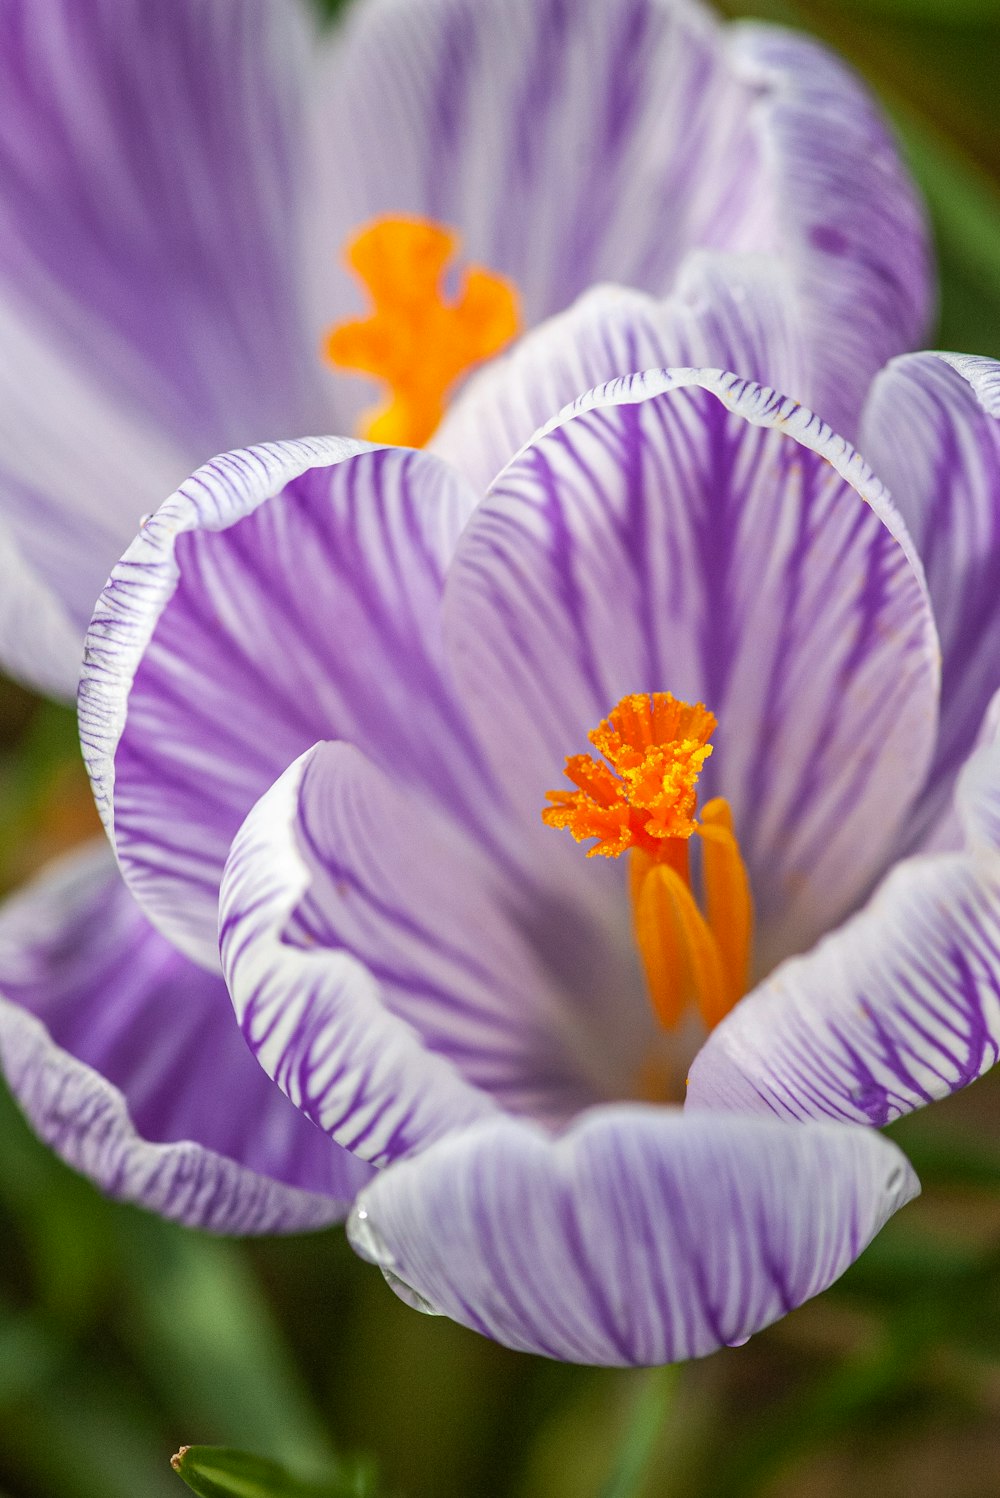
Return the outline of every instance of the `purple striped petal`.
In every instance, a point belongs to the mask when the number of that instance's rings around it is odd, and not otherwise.
[[[0,1061],[12,1090],[36,1130],[67,1162],[90,1177],[106,1194],[138,1203],[171,1218],[215,1231],[246,1233],[302,1230],[339,1219],[369,1173],[304,1120],[261,1071],[243,1044],[223,982],[191,965],[149,927],[122,883],[104,841],[58,865],[0,910]]]
[[[378,770],[350,745],[325,743],[307,755],[291,822],[257,821],[246,853],[233,853],[224,901],[224,950],[237,952],[231,974],[238,1005],[243,1003],[241,930],[258,916],[244,885],[261,877],[246,860],[262,858],[264,876],[294,848],[306,872],[303,891],[278,935],[282,946],[350,954],[376,979],[385,1009],[408,1024],[428,1050],[448,1058],[463,1078],[495,1099],[505,1110],[550,1120],[566,1118],[604,1097],[628,1095],[653,1039],[648,1006],[633,982],[634,994],[622,993],[621,970],[606,942],[600,916],[583,910],[574,922],[563,890],[559,897],[472,830]],[[268,1066],[280,1076],[283,1062]]]
[[[392,967],[403,941],[419,944],[415,932],[400,930],[396,946],[358,938],[357,948],[375,961],[370,972],[340,936],[354,935],[347,917],[340,932],[328,921],[329,904],[359,895],[352,870],[336,868],[326,846],[325,807],[309,805],[312,793],[328,788],[329,746],[321,746],[293,765],[257,803],[234,842],[221,892],[223,966],[246,1041],[266,1071],[307,1117],[353,1154],[380,1166],[494,1110],[489,1096],[465,1079],[449,1054],[441,1016],[448,997],[438,994],[437,1035],[441,1053],[427,1045],[411,1023],[420,997]],[[386,926],[413,919],[401,908],[384,916]],[[437,973],[447,968],[446,954],[441,953]],[[454,1044],[462,1045],[459,1020]]]
[[[181,446],[185,469],[222,448],[323,425],[317,389],[317,328],[308,326],[302,300],[304,256],[303,216],[307,169],[301,80],[306,58],[304,12],[289,0],[253,0],[216,4],[187,0],[151,7],[141,0],[7,0],[0,15],[0,67],[4,104],[0,125],[0,301],[17,309],[39,340],[51,346],[130,411],[168,432]]]
[[[745,22],[731,28],[733,64],[741,76],[755,81],[775,193],[775,237],[767,247],[789,262],[800,309],[804,345],[823,357],[813,366],[809,402],[835,430],[854,440],[863,400],[873,377],[889,358],[924,341],[930,322],[935,295],[932,257],[924,211],[879,108],[854,74],[810,37],[756,22]]]
[[[1000,693],[987,715],[978,747],[957,780],[956,821],[964,834],[967,851],[905,860],[886,879],[866,908],[807,955],[784,963],[713,1031],[690,1071],[689,1106],[771,1112],[785,1118],[827,1118],[880,1125],[969,1084],[1000,1059]]]
[[[512,462],[466,529],[448,580],[445,631],[466,704],[524,819],[537,818],[546,790],[559,783],[565,756],[586,748],[586,733],[629,691],[668,691],[688,701],[704,701],[719,717],[715,752],[704,773],[704,793],[728,796],[753,883],[762,971],[782,954],[807,944],[858,896],[879,865],[924,775],[936,728],[937,650],[931,613],[911,546],[877,484],[852,449],[800,406],[730,376],[678,371],[617,382],[579,402]]]
[[[972,858],[960,854],[904,861],[889,875],[865,910],[807,954],[783,964],[714,1030],[691,1068],[688,1098],[691,1107],[773,1112],[784,1118],[824,1118],[881,1125],[964,1086],[994,1065],[1000,1056],[1000,858],[992,853]]]
[[[45,695],[72,700],[78,680],[82,646],[73,622],[59,597],[29,565],[10,530],[0,520],[0,669]]]
[[[771,227],[765,164],[750,114],[752,87],[729,68],[720,27],[697,6],[633,0],[609,6],[602,0],[377,0],[350,13],[343,42],[332,58],[326,98],[326,134],[332,148],[365,162],[362,172],[329,174],[338,197],[336,217],[349,226],[392,211],[425,216],[460,228],[469,254],[513,278],[530,325],[565,307],[592,283],[610,280],[664,293],[687,251],[701,244],[743,250],[761,243]]]
[[[480,490],[486,489],[514,454],[557,413],[583,393],[616,378],[644,370],[675,367],[727,369],[809,399],[811,380],[808,354],[802,343],[795,315],[795,302],[786,278],[773,261],[759,257],[697,252],[685,260],[673,295],[662,301],[622,287],[599,287],[585,294],[573,307],[524,336],[507,355],[494,360],[469,381],[429,446],[451,462]]]
[[[204,467],[149,521],[112,576],[93,619],[80,698],[81,736],[99,804],[129,883],[154,922],[195,960],[217,967],[217,890],[231,839],[254,801],[299,754],[320,738],[345,736],[395,768],[403,779],[455,798],[478,786],[467,729],[439,673],[439,602],[444,568],[474,500],[442,464],[425,454],[375,449],[334,438],[264,446],[225,456]]]
[[[149,423],[130,413],[68,358],[43,340],[0,299],[0,511],[3,539],[0,549],[0,659],[5,669],[37,689],[65,697],[75,697],[83,651],[83,639],[96,599],[111,569],[137,530],[142,512],[154,509],[191,468],[182,449],[177,451]]]
[[[364,170],[328,172],[331,222],[356,226],[385,213],[410,213],[453,224],[463,233],[469,255],[509,275],[520,290],[529,325],[566,307],[589,286],[608,280],[664,295],[690,250],[705,248],[776,255],[785,266],[811,340],[828,352],[819,408],[834,423],[856,416],[868,381],[886,357],[915,343],[924,329],[930,290],[926,236],[915,195],[875,106],[856,78],[815,44],[775,28],[721,26],[699,5],[680,0],[373,0],[352,12],[326,84],[325,134],[330,150],[354,155]]]
[[[875,380],[864,416],[864,452],[891,491],[923,562],[943,652],[940,733],[927,785],[903,844],[912,849],[934,833],[935,824],[947,813],[956,776],[971,750],[987,705],[1000,683],[997,641],[1000,624],[1000,364],[988,359],[927,353],[896,360]]]
[[[361,1195],[348,1226],[355,1251],[381,1265],[390,1283],[409,1303],[437,1311],[514,1348],[570,1361],[611,1365],[656,1364],[704,1355],[725,1344],[739,1343],[831,1284],[863,1249],[891,1214],[918,1193],[916,1178],[897,1148],[872,1131],[818,1126],[792,1128],[764,1120],[690,1115],[671,1109],[619,1108],[592,1111],[557,1141],[523,1122],[507,1119],[485,1122],[380,1175]]]
[[[1000,852],[1000,690],[991,700],[979,732],[975,749],[958,777],[955,794],[955,819],[968,846],[974,850],[986,849]]]

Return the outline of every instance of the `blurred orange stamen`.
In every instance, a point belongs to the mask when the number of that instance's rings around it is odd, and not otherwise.
[[[346,246],[346,260],[370,293],[373,309],[368,317],[343,323],[329,332],[324,343],[326,358],[336,366],[374,376],[388,386],[387,403],[364,416],[361,435],[371,441],[418,447],[429,439],[443,417],[449,395],[459,378],[475,365],[501,351],[518,334],[520,323],[517,292],[506,279],[478,265],[467,266],[454,300],[445,298],[444,277],[459,248],[458,235],[441,225],[415,218],[382,218],[363,228]]]

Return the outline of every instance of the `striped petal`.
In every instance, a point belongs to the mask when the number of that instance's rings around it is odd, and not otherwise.
[[[330,223],[356,227],[383,214],[414,214],[454,225],[463,233],[469,256],[507,274],[519,289],[529,326],[566,307],[589,286],[609,280],[664,296],[688,253],[698,247],[777,256],[800,303],[810,339],[827,352],[819,410],[843,427],[856,416],[868,381],[886,357],[914,344],[924,329],[930,292],[926,234],[915,196],[877,109],[855,77],[814,43],[771,27],[722,27],[701,5],[680,0],[378,0],[356,8],[329,62],[324,133],[330,149],[363,163],[358,172],[329,171]]]
[[[768,1112],[795,1119],[824,1118],[881,1125],[970,1083],[1000,1060],[1000,859],[946,855],[928,862],[913,859],[897,866],[865,910],[806,955],[783,964],[714,1030],[690,1071],[689,1106]]]
[[[966,851],[906,860],[896,866],[864,910],[807,955],[784,963],[714,1030],[691,1069],[688,1102],[692,1107],[766,1111],[793,1118],[829,1118],[880,1125],[969,1084],[1000,1059],[1000,695],[992,705],[976,751],[960,775],[956,790],[956,819],[965,834]]]
[[[10,531],[0,520],[0,669],[37,691],[54,697],[72,700],[78,682],[82,648],[76,629],[61,600],[26,562],[22,552]]]
[[[429,1051],[448,1058],[461,1076],[511,1112],[562,1120],[603,1097],[627,1095],[653,1038],[648,1009],[633,981],[633,1006],[623,989],[620,957],[609,946],[600,913],[573,909],[565,889],[555,890],[429,801],[389,779],[349,745],[324,743],[307,755],[298,785],[291,822],[258,809],[231,855],[223,899],[225,956],[233,955],[228,975],[252,1045],[264,1026],[260,1013],[279,1002],[269,993],[265,1004],[248,1000],[261,957],[248,967],[251,947],[266,943],[270,962],[279,967],[282,950],[308,948],[315,967],[322,952],[350,955],[375,978],[384,1007],[407,1024]],[[301,891],[280,929],[261,927],[256,893],[277,867],[288,867],[293,848],[305,871]],[[281,1004],[284,1025],[291,1023],[290,1006],[311,1000],[293,987]],[[279,1079],[287,1071],[285,1056],[270,1051],[266,1066]],[[377,1051],[376,1037],[366,1044],[355,1026],[350,1041],[356,1053]],[[330,1052],[344,1044],[335,1033],[340,1011],[331,1012]],[[310,1024],[310,1044],[326,1044],[317,1024]],[[365,1104],[361,1090],[352,1097],[356,1107]]]
[[[0,596],[0,665],[37,690],[73,699],[78,683],[85,631],[96,599],[112,567],[136,531],[143,511],[154,509],[190,469],[184,455],[131,413],[53,347],[40,340],[0,296]]]
[[[242,1043],[223,982],[193,967],[148,926],[121,881],[103,839],[99,847],[71,856],[0,910],[0,1061],[9,1084],[34,1128],[68,1163],[90,1177],[104,1192],[188,1224],[226,1233],[295,1231],[338,1220],[369,1172],[308,1124],[265,1076]]]
[[[914,1175],[897,1148],[872,1131],[818,1126],[792,1128],[764,1120],[690,1115],[667,1109],[617,1108],[591,1111],[558,1140],[511,1118],[485,1122],[381,1174],[361,1195],[348,1227],[355,1251],[380,1265],[393,1288],[410,1303],[442,1313],[513,1348],[576,1362],[619,1365],[663,1363],[707,1354],[725,1344],[739,1343],[828,1286],[852,1262],[888,1218],[919,1190]]]
[[[889,488],[923,561],[943,653],[940,734],[926,789],[906,835],[905,847],[913,849],[930,836],[948,811],[957,773],[969,754],[988,703],[1000,683],[996,644],[1000,622],[1000,363],[987,359],[925,352],[892,362],[874,383],[864,415],[863,440],[865,454]]]
[[[550,419],[585,392],[619,377],[650,369],[688,367],[734,370],[746,377],[792,391],[808,402],[812,381],[808,353],[803,344],[787,279],[772,260],[750,255],[736,256],[699,252],[687,257],[672,295],[660,302],[641,292],[606,285],[584,294],[574,306],[521,338],[507,355],[493,360],[467,384],[429,446],[463,472],[478,490],[486,489],[509,460]]]
[[[616,382],[584,399],[543,432],[502,474],[462,538],[448,581],[445,631],[464,699],[525,821],[534,821],[548,789],[558,784],[565,756],[586,748],[586,734],[626,692],[663,691],[707,704],[719,719],[715,752],[704,773],[704,794],[728,797],[751,875],[758,918],[758,959],[765,970],[779,955],[806,945],[858,896],[881,862],[924,775],[936,728],[937,646],[926,594],[906,535],[862,461],[822,423],[795,404],[729,376],[679,371]]]
[[[814,363],[808,401],[834,429],[854,441],[863,400],[873,378],[891,356],[921,344],[929,327],[935,299],[934,269],[924,210],[881,113],[871,96],[843,63],[808,36],[755,22],[745,22],[731,28],[733,63],[742,76],[754,79],[762,101],[762,135],[773,174],[777,236],[767,247],[786,261],[799,303],[803,343],[823,359]]]
[[[445,565],[473,502],[454,476],[431,456],[316,438],[225,455],[202,469],[150,520],[113,574],[93,619],[80,698],[81,736],[97,799],[127,879],[154,922],[195,960],[217,968],[217,886],[232,837],[255,800],[295,758],[318,739],[343,735],[398,769],[403,780],[459,797],[474,779],[468,733],[439,671],[439,601]]]
[[[454,985],[457,969],[469,969],[469,951],[429,953],[418,926],[421,912],[392,906],[393,890],[366,889],[364,872],[336,864],[337,851],[329,847],[329,826],[345,798],[344,787],[331,786],[330,757],[354,752],[321,745],[292,766],[257,803],[233,844],[221,895],[223,965],[245,1039],[265,1070],[308,1118],[355,1155],[381,1166],[494,1109],[489,1096],[463,1077],[453,1055],[470,1040],[468,1024],[455,1015],[457,993],[437,992],[428,1006],[417,976],[393,969],[419,951],[436,966],[436,981]],[[419,1012],[431,1033],[428,1045],[412,1023]],[[380,929],[363,932],[376,907]],[[455,1031],[448,1036],[444,1015],[451,1006]],[[336,797],[333,807],[323,805],[322,794],[331,789]],[[362,965],[358,954],[372,961],[372,970]]]
[[[302,11],[290,0],[241,0],[240,4],[177,0],[152,10],[141,0],[7,0],[0,14],[0,66],[4,103],[0,128],[0,304],[13,308],[37,338],[121,405],[180,444],[185,469],[222,448],[320,425],[315,338],[302,305],[303,215],[307,170],[301,77],[307,55]],[[136,496],[115,494],[106,503],[132,505]],[[133,525],[142,509],[128,509]]]
[[[975,750],[964,767],[957,781],[955,795],[954,818],[963,836],[958,841],[964,841],[972,850],[985,849],[1000,852],[1000,690],[991,700],[978,734]]]

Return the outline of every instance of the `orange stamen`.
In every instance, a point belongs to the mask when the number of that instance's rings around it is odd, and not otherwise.
[[[697,830],[702,842],[702,871],[707,921],[718,945],[725,973],[729,999],[725,1012],[746,992],[749,982],[753,919],[752,900],[747,872],[733,829],[732,811],[724,798],[714,798],[704,805]]]
[[[749,981],[753,918],[749,881],[734,832],[731,810],[722,797],[707,801],[697,821],[697,780],[712,749],[709,740],[717,721],[702,703],[691,706],[664,692],[626,696],[588,738],[603,758],[576,754],[566,761],[566,773],[576,790],[549,792],[542,816],[548,826],[568,829],[577,841],[595,840],[587,855],[614,857],[630,850],[629,878],[635,935],[653,1008],[664,1028],[674,1028],[692,1005],[708,1029],[717,1024],[746,991]],[[691,887],[689,840],[697,832],[700,842],[704,912],[699,906]]]
[[[716,726],[716,718],[701,704],[690,706],[665,693],[626,696],[589,737],[608,764],[587,755],[572,756],[566,763],[566,776],[580,788],[575,792],[554,791],[547,794],[552,805],[542,812],[547,825],[570,830],[576,840],[598,839],[587,855],[617,857],[629,847],[638,847],[656,855],[665,839],[688,839],[695,831],[696,782],[706,759],[713,753],[708,740]]]
[[[373,309],[367,318],[349,321],[331,330],[324,343],[326,357],[336,366],[375,376],[388,386],[388,401],[364,417],[361,435],[371,441],[418,447],[424,445],[441,421],[453,386],[470,368],[497,353],[517,335],[520,326],[517,293],[506,279],[480,266],[468,266],[454,300],[446,300],[442,281],[458,249],[458,235],[444,227],[421,219],[383,218],[365,227],[346,245],[346,260],[370,293]]]
[[[698,908],[688,886],[674,869],[661,863],[653,866],[642,883],[633,911],[634,928],[653,1008],[664,1028],[674,1029],[689,1006],[694,1003],[709,1030],[728,1012],[726,981],[719,947]]]

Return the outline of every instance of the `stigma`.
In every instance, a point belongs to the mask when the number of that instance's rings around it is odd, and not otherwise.
[[[566,759],[565,773],[576,789],[549,791],[542,818],[549,827],[569,830],[577,841],[594,840],[586,855],[616,857],[628,852],[633,929],[652,1007],[664,1029],[675,1029],[693,1007],[708,1029],[718,1023],[748,989],[753,928],[753,911],[748,876],[734,831],[731,808],[721,796],[707,801],[698,814],[698,780],[713,747],[710,740],[718,721],[703,704],[690,705],[666,693],[628,695],[588,736],[601,758],[579,753]],[[691,838],[698,839],[697,885],[692,881]]]
[[[369,292],[373,310],[367,317],[343,323],[329,331],[323,349],[332,365],[377,377],[388,387],[384,404],[364,415],[359,435],[370,441],[413,447],[424,446],[440,423],[456,382],[478,364],[500,352],[521,330],[517,292],[509,281],[480,265],[467,265],[452,298],[446,296],[445,277],[460,248],[456,232],[424,219],[381,218],[360,230],[344,247],[347,263]]]

